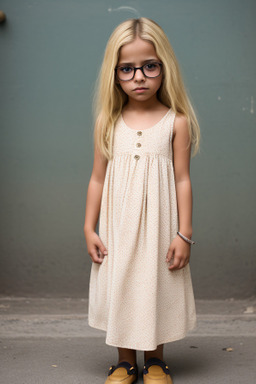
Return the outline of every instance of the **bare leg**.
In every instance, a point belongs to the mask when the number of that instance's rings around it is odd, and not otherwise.
[[[157,349],[153,351],[144,351],[144,363],[146,363],[146,362],[149,358],[153,357],[160,358],[158,359],[163,360],[163,350],[164,344],[160,344],[162,345],[158,345]]]
[[[126,361],[133,365],[137,364],[136,363],[136,350],[123,348],[118,347],[119,359],[118,363],[122,361]]]

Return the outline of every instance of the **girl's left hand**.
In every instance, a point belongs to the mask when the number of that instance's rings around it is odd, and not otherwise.
[[[190,252],[191,244],[188,243],[184,241],[181,237],[177,235],[172,241],[167,253],[166,258],[166,262],[169,263],[172,259],[172,261],[171,265],[167,268],[170,270],[178,270],[184,268],[189,262],[190,256]]]

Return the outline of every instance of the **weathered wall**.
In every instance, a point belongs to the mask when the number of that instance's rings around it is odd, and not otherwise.
[[[164,28],[177,55],[189,93],[198,114],[202,135],[201,153],[191,161],[194,206],[193,213],[193,236],[197,243],[192,249],[191,266],[196,298],[245,298],[255,294],[255,155],[256,123],[255,115],[256,81],[256,57],[255,32],[256,3],[252,0],[239,1],[235,0],[156,1],[78,0],[68,1],[2,0],[0,6],[7,16],[7,22],[0,26],[0,54],[1,164],[0,219],[1,223],[0,284],[1,293],[10,295],[55,296],[87,296],[91,260],[87,254],[83,231],[86,194],[93,163],[92,91],[107,40],[115,26],[129,17],[144,16],[154,19]]]

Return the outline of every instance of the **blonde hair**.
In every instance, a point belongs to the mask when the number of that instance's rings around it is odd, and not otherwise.
[[[97,81],[94,96],[94,118],[95,122],[94,135],[94,140],[95,144],[103,155],[109,160],[113,157],[113,150],[114,126],[121,113],[123,106],[128,102],[128,97],[121,88],[115,81],[115,68],[118,62],[120,50],[122,46],[135,40],[137,36],[152,43],[153,44],[157,55],[163,64],[163,74],[162,83],[158,91],[158,98],[160,102],[173,110],[186,116],[188,120],[190,143],[193,147],[193,151],[192,158],[199,150],[200,134],[200,130],[196,115],[188,96],[184,85],[178,63],[173,50],[166,35],[160,26],[152,20],[144,17],[136,19],[129,19],[123,22],[115,28],[110,37],[106,47],[103,60]]]

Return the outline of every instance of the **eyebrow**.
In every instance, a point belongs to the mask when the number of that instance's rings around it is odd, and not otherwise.
[[[160,61],[156,58],[151,58],[153,59],[148,59],[141,62],[145,64],[147,63],[150,62],[156,62]],[[134,63],[130,62],[122,62],[118,65],[120,66],[127,65],[134,66]]]

